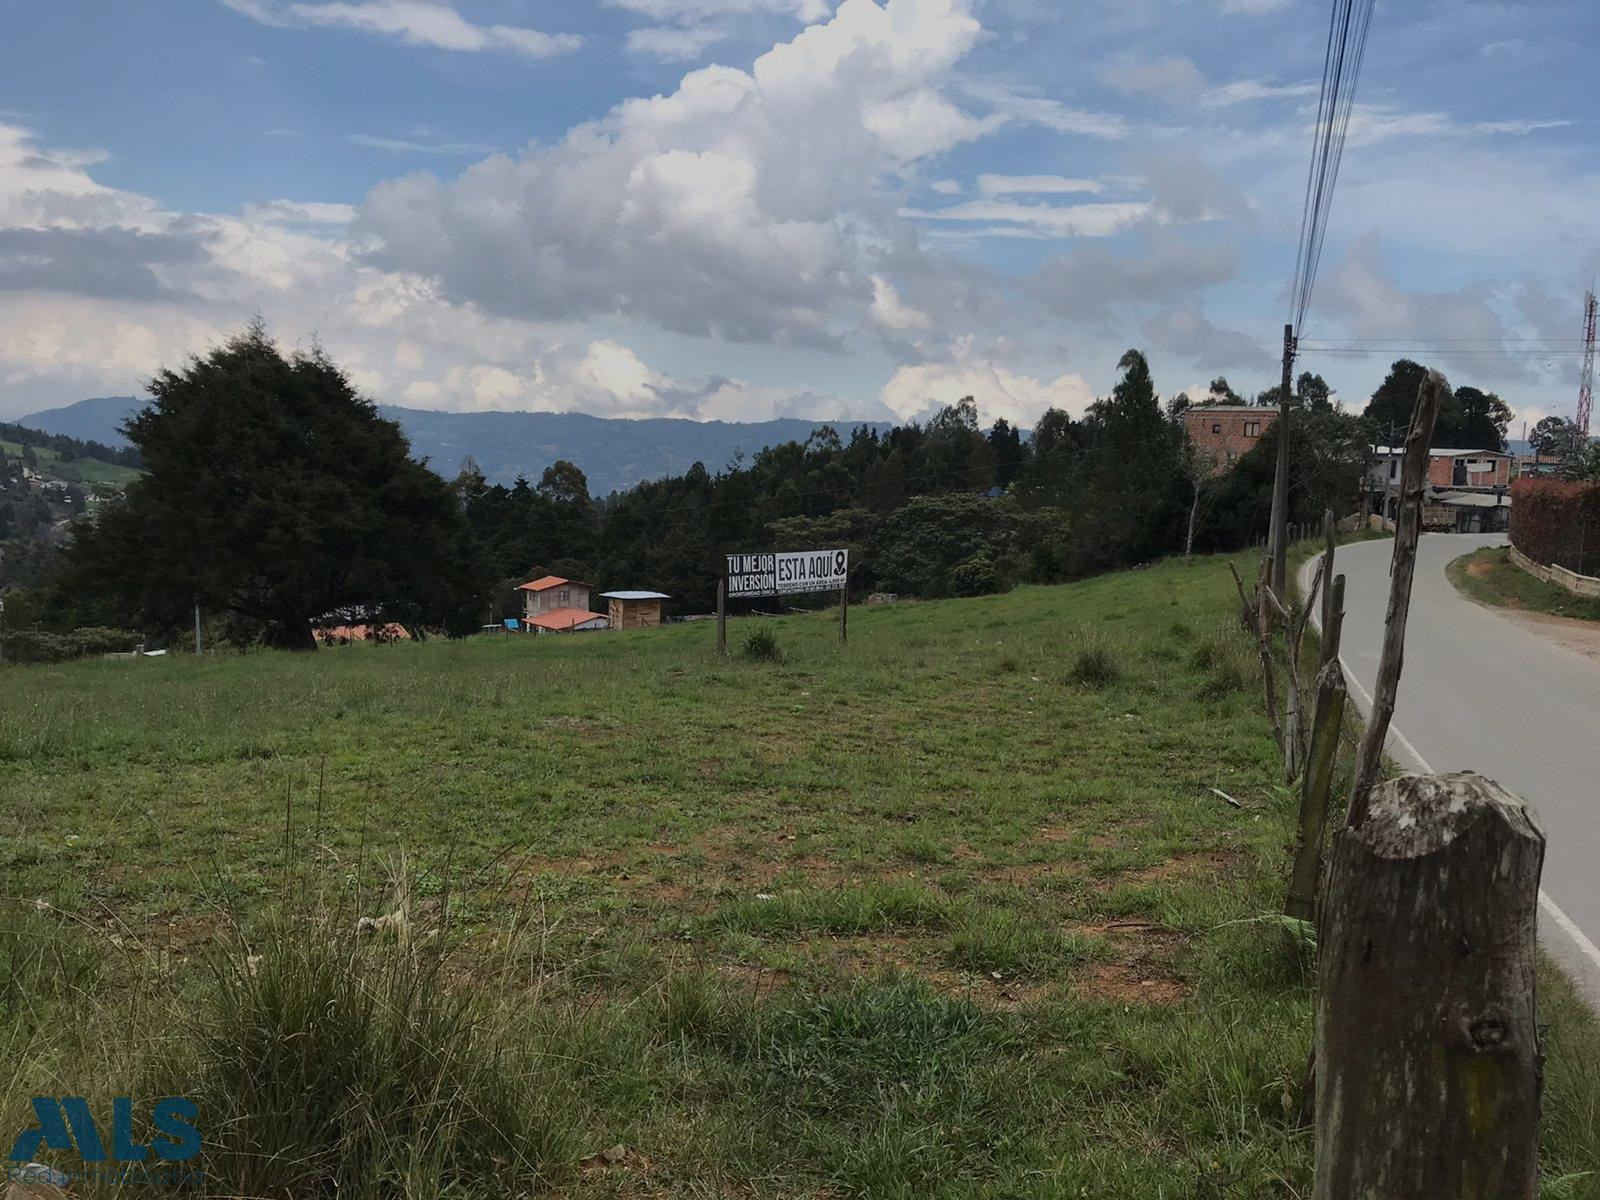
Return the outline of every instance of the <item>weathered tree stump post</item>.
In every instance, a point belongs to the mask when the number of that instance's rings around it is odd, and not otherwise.
[[[1333,789],[1337,755],[1347,695],[1342,669],[1336,662],[1323,666],[1318,678],[1314,723],[1308,748],[1299,815],[1299,839],[1292,871],[1286,910],[1287,916],[1307,922],[1314,921],[1323,858],[1322,851]]]
[[[1316,1200],[1464,1200],[1535,1200],[1541,1065],[1535,1016],[1535,960],[1537,900],[1545,839],[1521,800],[1485,777],[1464,774],[1402,777],[1372,789],[1366,813],[1335,836],[1321,927],[1316,1032]]]

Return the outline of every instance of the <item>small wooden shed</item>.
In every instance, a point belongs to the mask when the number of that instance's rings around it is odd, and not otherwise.
[[[662,593],[650,591],[617,591],[602,594],[602,598],[608,599],[610,625],[613,630],[649,628],[658,627],[661,623],[661,602],[671,597]]]

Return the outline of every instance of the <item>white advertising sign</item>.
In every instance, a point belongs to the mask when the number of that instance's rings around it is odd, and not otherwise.
[[[726,555],[727,593],[729,597],[766,597],[842,590],[846,586],[848,575],[848,550],[820,550],[816,551]]]

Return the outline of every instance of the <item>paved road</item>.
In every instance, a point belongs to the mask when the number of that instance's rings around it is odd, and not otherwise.
[[[1481,546],[1504,544],[1504,535],[1424,535],[1420,545],[1400,689],[1389,747],[1397,761],[1423,771],[1475,770],[1498,781],[1531,802],[1548,838],[1540,916],[1540,939],[1567,967],[1594,1002],[1600,1003],[1600,802],[1600,662],[1555,643],[1518,620],[1464,599],[1447,580],[1444,567],[1453,559]],[[1337,551],[1337,570],[1347,575],[1343,657],[1353,696],[1366,713],[1380,653],[1392,542],[1385,540],[1353,544]]]

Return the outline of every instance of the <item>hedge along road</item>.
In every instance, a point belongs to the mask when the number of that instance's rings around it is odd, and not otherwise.
[[[1530,802],[1548,839],[1540,904],[1540,941],[1565,967],[1592,1003],[1600,1006],[1600,716],[1600,664],[1462,596],[1446,578],[1447,563],[1480,547],[1506,544],[1504,535],[1426,534],[1420,542],[1397,706],[1390,731],[1389,752],[1403,767],[1428,773],[1473,770],[1496,780]],[[1393,543],[1387,539],[1352,544],[1338,549],[1335,570],[1348,576],[1341,657],[1352,696],[1367,715],[1378,665],[1389,586],[1388,572]],[[1301,592],[1310,587],[1315,557],[1301,569]]]

